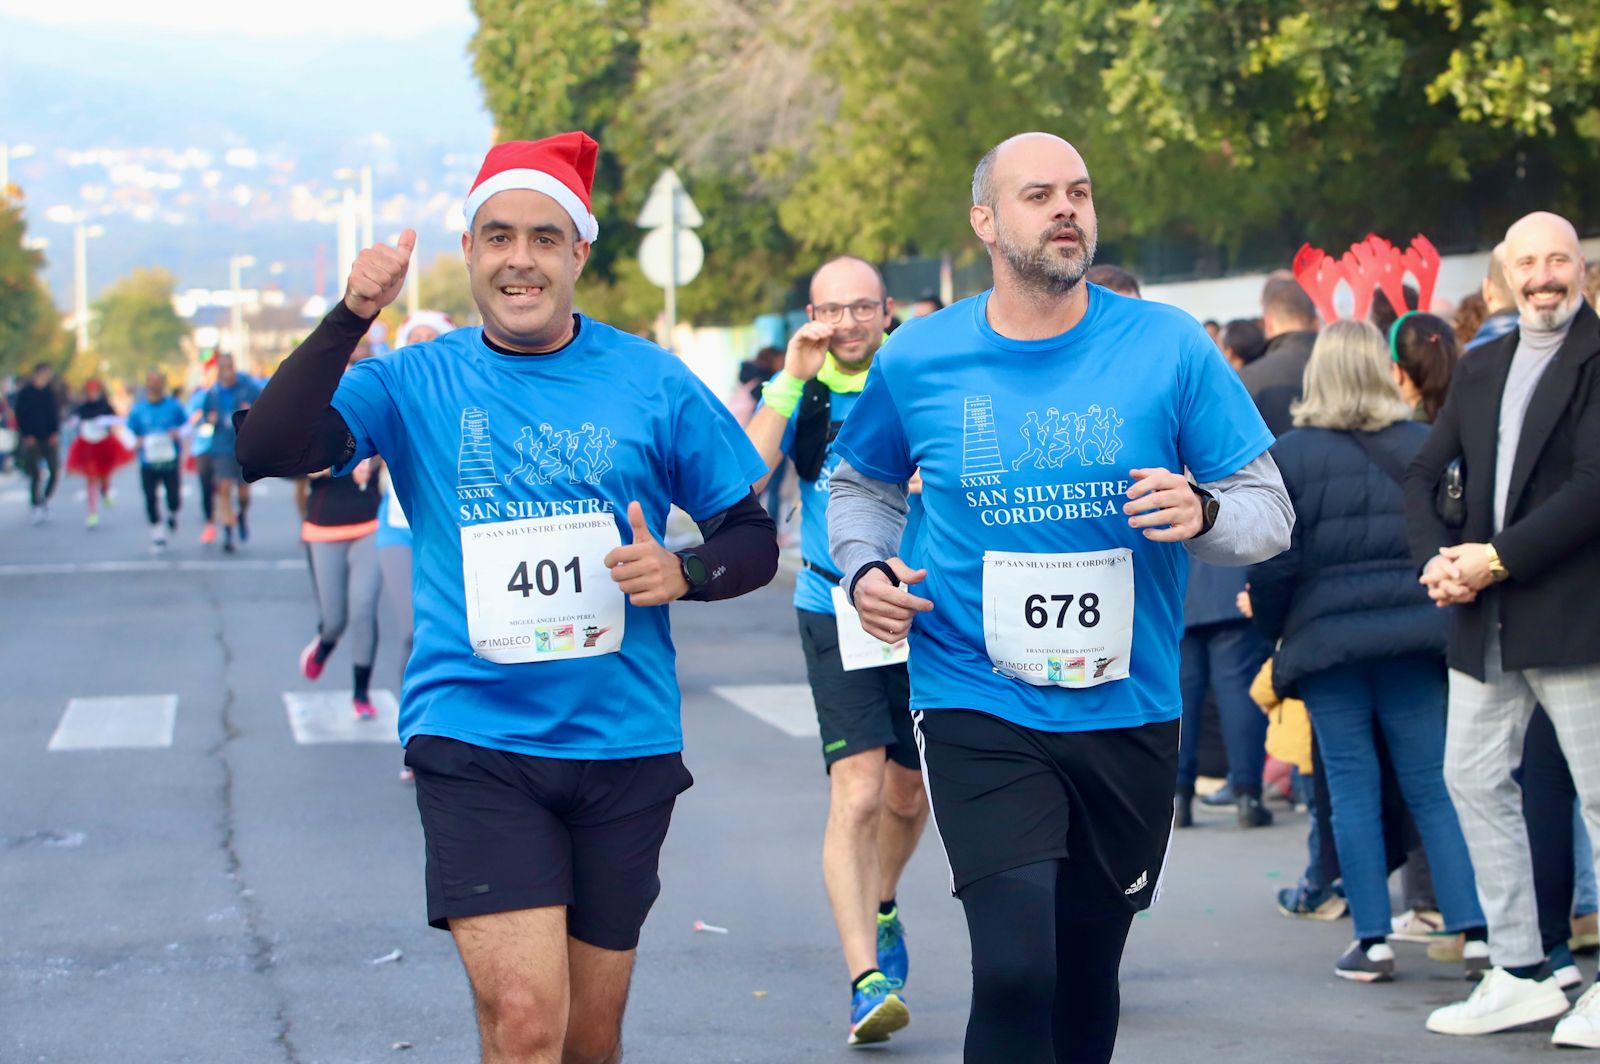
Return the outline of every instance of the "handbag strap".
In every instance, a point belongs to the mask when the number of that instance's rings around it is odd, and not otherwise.
[[[1344,433],[1355,440],[1372,462],[1394,482],[1404,488],[1405,469],[1394,455],[1378,446],[1374,434],[1353,431]]]

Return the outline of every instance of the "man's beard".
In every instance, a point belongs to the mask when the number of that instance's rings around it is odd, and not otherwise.
[[[1058,296],[1067,294],[1080,283],[1093,261],[1096,250],[1096,238],[1071,221],[1063,221],[1046,230],[1032,247],[1024,247],[1012,241],[1002,229],[997,229],[999,251],[1023,286],[1047,294]],[[1078,236],[1078,243],[1065,257],[1050,244],[1061,233],[1070,230]]]
[[[1583,298],[1576,288],[1557,285],[1547,285],[1539,288],[1524,290],[1522,294],[1524,299],[1543,292],[1563,292],[1567,297],[1566,302],[1547,310],[1534,309],[1531,305],[1524,306],[1520,300],[1518,309],[1521,320],[1535,329],[1548,332],[1562,329],[1575,315]]]

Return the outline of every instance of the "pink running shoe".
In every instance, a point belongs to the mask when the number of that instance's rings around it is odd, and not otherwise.
[[[354,714],[358,720],[374,720],[377,716],[377,710],[374,704],[368,700],[362,699],[353,699]]]
[[[399,774],[399,779],[403,782],[414,782],[415,779],[414,772],[410,767],[401,767]]]
[[[320,638],[314,637],[301,653],[299,661],[301,671],[306,678],[313,681],[318,679],[324,670],[324,663],[317,660],[316,653],[320,646]]]
[[[203,528],[200,537],[200,541],[202,545],[210,545],[216,542],[218,535],[216,524],[208,523]]]

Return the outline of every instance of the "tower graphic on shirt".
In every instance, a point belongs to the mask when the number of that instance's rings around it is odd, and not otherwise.
[[[996,430],[992,396],[987,395],[965,397],[964,401],[962,477],[968,477],[998,474],[1006,471]]]
[[[498,481],[496,474],[491,441],[488,412],[482,408],[470,407],[462,409],[461,420],[461,442],[458,457],[458,488],[465,488],[496,485]]]

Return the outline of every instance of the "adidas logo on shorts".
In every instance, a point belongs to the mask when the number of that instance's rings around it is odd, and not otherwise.
[[[1148,885],[1148,870],[1142,872],[1135,882],[1124,891],[1125,895],[1131,896],[1140,892]]]

